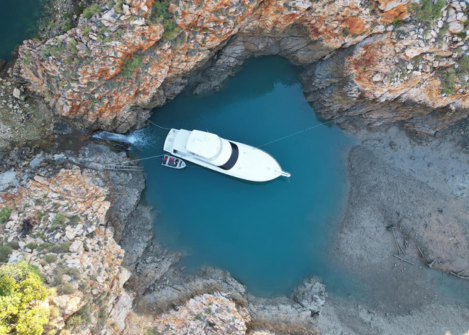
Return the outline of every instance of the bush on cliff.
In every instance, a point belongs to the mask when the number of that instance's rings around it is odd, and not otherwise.
[[[95,3],[88,8],[85,9],[82,14],[84,18],[88,19],[92,17],[92,16],[100,13],[101,11],[101,7]]]
[[[7,264],[0,267],[0,334],[14,333],[19,334],[38,335],[43,333],[43,326],[48,323],[49,308],[41,305],[41,302],[45,300],[48,296],[48,290],[43,285],[43,281],[38,268],[24,261],[13,264]]]
[[[8,207],[3,207],[0,211],[0,223],[2,223],[2,224],[8,221],[13,210],[14,209],[12,209]]]
[[[162,21],[162,20],[166,18],[170,18],[172,15],[168,11],[168,9],[169,1],[156,1],[152,7],[151,18],[151,22],[154,23],[158,23]]]
[[[430,0],[422,0],[421,5],[414,3],[410,4],[408,8],[410,12],[414,14],[419,20],[430,23],[434,22],[437,19],[441,17],[442,13],[441,14],[442,9],[446,6],[446,0],[438,0],[435,4]]]
[[[54,218],[53,217],[51,229],[55,229],[61,226],[64,226],[66,222],[67,218],[63,213],[57,213]]]
[[[448,95],[451,95],[455,93],[454,87],[456,83],[456,72],[454,68],[449,68],[442,71],[440,76],[441,80],[441,84],[443,92]]]
[[[127,77],[125,78],[131,77],[131,72],[136,71],[140,69],[142,65],[143,56],[136,55],[135,54],[131,60],[124,60],[124,62],[122,70],[122,76]]]
[[[172,21],[168,19],[165,19],[163,22],[164,28],[163,41],[170,41],[176,38],[178,31],[179,33],[180,28]]]
[[[7,245],[0,245],[0,262],[4,263],[7,262],[8,258],[12,251],[12,248]]]

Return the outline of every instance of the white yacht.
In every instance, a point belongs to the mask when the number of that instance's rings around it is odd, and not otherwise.
[[[164,151],[188,161],[218,172],[242,179],[251,181],[260,182],[272,180],[280,176],[290,177],[289,173],[283,171],[278,163],[272,156],[261,150],[248,145],[223,139],[216,135],[211,133],[196,130],[190,131],[182,129],[171,129],[165,140],[164,147]]]

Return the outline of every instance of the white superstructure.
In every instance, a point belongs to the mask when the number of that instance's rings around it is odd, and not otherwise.
[[[165,140],[164,146],[164,150],[175,156],[218,172],[242,179],[259,182],[272,180],[280,176],[290,177],[289,173],[282,171],[281,167],[274,158],[265,152],[257,148],[240,143],[223,139],[216,135],[211,133],[196,130],[190,131],[182,129],[181,130],[171,129]]]

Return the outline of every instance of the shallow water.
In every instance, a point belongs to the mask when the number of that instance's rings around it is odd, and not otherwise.
[[[171,249],[184,251],[185,255],[181,263],[190,273],[207,264],[227,270],[253,293],[265,296],[287,294],[306,277],[312,275],[321,276],[330,289],[346,289],[334,267],[326,258],[326,250],[347,197],[346,154],[353,142],[338,127],[323,125],[317,118],[312,108],[305,99],[298,78],[298,69],[282,58],[269,57],[246,61],[243,70],[228,82],[221,91],[205,97],[197,97],[186,91],[162,108],[155,109],[151,121],[165,127],[206,130],[232,140],[256,146],[312,126],[319,125],[315,129],[261,148],[275,157],[284,170],[292,174],[290,180],[280,178],[266,183],[253,183],[233,178],[189,164],[185,170],[174,170],[160,166],[160,158],[141,161],[148,176],[144,200],[155,208],[155,238]],[[132,134],[137,140],[132,150],[133,155],[142,158],[160,154],[167,131],[150,126]]]
[[[41,4],[39,0],[0,0],[0,58],[8,62],[11,60],[11,53],[15,48],[18,45],[22,44],[23,40],[31,38],[36,35],[36,22],[41,9]]]

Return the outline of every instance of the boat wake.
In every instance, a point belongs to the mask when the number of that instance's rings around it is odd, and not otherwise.
[[[93,135],[92,138],[99,139],[107,141],[110,141],[130,144],[130,145],[142,148],[148,146],[148,134],[142,129],[126,135],[124,134],[120,134],[103,131],[98,134]],[[154,142],[154,138],[152,141]]]

